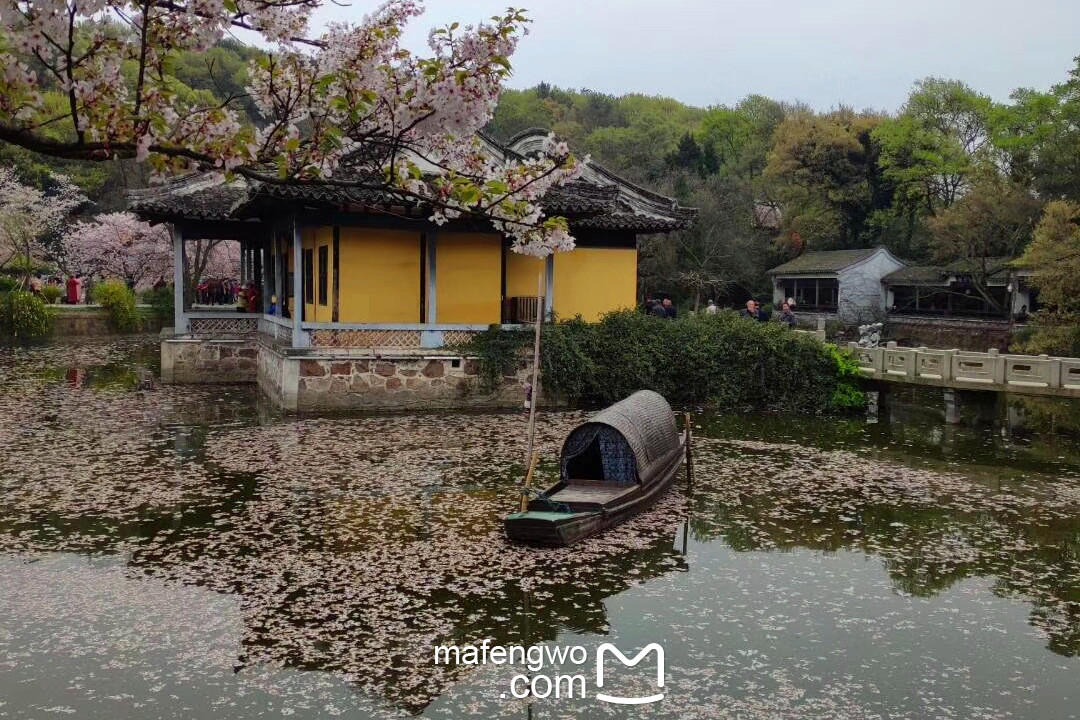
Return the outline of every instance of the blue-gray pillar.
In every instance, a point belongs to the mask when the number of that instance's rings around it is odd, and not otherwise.
[[[426,295],[427,301],[426,305],[425,322],[431,324],[437,323],[437,285],[436,278],[437,270],[436,263],[438,239],[438,233],[434,231],[429,231],[426,236]]]
[[[553,290],[554,268],[554,255],[548,255],[545,260],[545,269],[546,281],[544,316],[547,321],[551,320],[553,316]]]
[[[433,325],[437,323],[437,257],[438,233],[432,230],[426,233],[426,249],[425,256],[422,260],[425,264],[426,288],[425,286],[426,307],[424,317],[424,322]],[[441,348],[444,342],[443,333],[438,330],[427,329],[421,331],[421,348]]]
[[[303,287],[302,244],[301,231],[294,216],[292,224],[293,248],[292,252],[294,273],[293,282],[293,296],[294,300],[293,317],[293,328],[292,347],[303,347],[307,346],[301,325],[304,305]]]
[[[187,316],[185,310],[185,300],[186,292],[184,276],[184,270],[186,263],[186,250],[182,232],[177,225],[173,224],[171,230],[173,244],[174,266],[174,332],[178,334],[186,334],[189,330]]]

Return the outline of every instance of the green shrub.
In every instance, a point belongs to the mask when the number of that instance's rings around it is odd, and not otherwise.
[[[1080,357],[1080,314],[1062,313],[1053,313],[1041,311],[1033,316],[1030,324],[1016,333],[1010,347],[1011,352],[1022,354],[1036,355],[1043,354],[1070,357]]]
[[[117,332],[131,332],[137,330],[139,326],[139,318],[136,308],[135,294],[124,282],[116,280],[110,280],[96,285],[93,289],[93,300],[107,311],[109,328]]]
[[[143,302],[151,306],[151,311],[154,317],[165,322],[171,322],[174,318],[174,294],[171,286],[167,286],[158,290],[150,289],[143,292],[142,297]]]
[[[9,292],[20,288],[20,283],[16,278],[5,275],[0,275],[0,293]]]
[[[51,305],[56,303],[63,294],[63,290],[58,285],[44,285],[41,289],[41,295],[45,302]]]
[[[829,403],[829,409],[834,412],[843,413],[865,410],[867,403],[867,398],[861,387],[861,382],[863,377],[856,359],[850,351],[843,350],[832,344],[827,344],[826,348],[834,360],[836,371],[837,384]]]
[[[578,319],[546,325],[543,330],[542,383],[547,392],[559,394],[575,404],[600,405],[612,403],[639,389],[655,389],[676,405],[707,405],[720,408],[765,408],[798,411],[844,411],[865,406],[865,398],[858,386],[860,376],[853,360],[837,350],[823,345],[809,334],[796,333],[777,323],[758,323],[729,311],[710,315],[698,315],[671,321],[630,311],[611,313],[597,323],[586,323]],[[531,346],[531,331],[493,328],[474,339],[464,350],[477,355],[485,369],[493,362],[499,367],[481,371],[491,381],[505,373]]]
[[[22,290],[13,290],[0,294],[0,337],[10,340],[24,340],[40,338],[48,335],[52,328],[54,312],[41,297]]]

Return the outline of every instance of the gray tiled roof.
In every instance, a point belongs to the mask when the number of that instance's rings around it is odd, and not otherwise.
[[[144,219],[156,221],[189,220],[240,220],[260,217],[267,210],[280,209],[283,203],[337,208],[403,211],[411,216],[424,216],[430,212],[415,201],[384,190],[315,182],[267,182],[239,177],[227,183],[222,173],[207,172],[179,177],[161,186],[129,192],[129,208]],[[567,217],[572,228],[626,230],[638,233],[666,232],[691,226],[696,216],[696,209],[680,207],[675,200],[633,184],[590,161],[581,177],[565,186],[551,189],[541,201],[547,214]],[[520,134],[504,147],[483,139],[507,157],[525,156],[534,150],[538,138],[546,137],[546,132],[537,130]],[[347,178],[347,169],[338,179]]]
[[[1004,257],[989,257],[984,260],[971,260],[963,259],[936,266],[911,266],[899,269],[883,277],[882,282],[888,285],[923,285],[946,286],[952,276],[977,273],[982,274],[985,266],[986,278],[995,278],[1005,275],[1010,258]]]
[[[820,251],[809,251],[769,271],[769,275],[820,273],[835,273],[858,262],[866,259],[877,252],[878,248]]]

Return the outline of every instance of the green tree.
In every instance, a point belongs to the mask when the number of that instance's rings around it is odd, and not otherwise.
[[[1053,201],[1048,203],[1033,234],[1033,240],[1021,258],[1020,264],[1033,270],[1031,282],[1039,290],[1039,301],[1053,312],[1070,313],[1080,313],[1080,203],[1069,201]]]
[[[1000,269],[1000,257],[1011,258],[1020,254],[1030,241],[1041,209],[1041,203],[1027,188],[1005,178],[995,171],[986,171],[976,178],[970,191],[936,216],[928,220],[932,241],[931,247],[934,260],[941,263],[961,261],[969,272],[972,288],[992,307],[1003,313],[1006,309],[989,293],[989,277]]]
[[[874,141],[880,146],[880,166],[884,177],[894,188],[893,202],[875,216],[874,221],[890,246],[901,255],[921,256],[926,253],[924,220],[949,207],[970,190],[973,176],[985,159],[989,133],[988,124],[993,105],[989,98],[978,94],[962,82],[929,77],[917,83],[897,118],[885,118],[873,132]]]
[[[765,172],[774,189],[783,211],[783,236],[789,237],[796,233],[808,247],[815,249],[850,248],[864,246],[874,240],[869,222],[873,212],[891,205],[892,187],[882,176],[878,161],[879,150],[871,134],[881,121],[879,116],[842,109],[822,116],[803,110],[789,116],[777,127]]]
[[[1031,182],[1040,195],[1050,199],[1067,199],[1080,202],[1080,56],[1078,56],[1067,80],[1052,87],[1049,92],[1042,93],[1029,89],[1019,89],[1012,94],[1013,105],[998,109],[992,120],[993,141],[1001,152],[1009,172],[1021,182]]]

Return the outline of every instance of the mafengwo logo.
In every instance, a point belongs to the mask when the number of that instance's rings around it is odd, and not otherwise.
[[[604,683],[604,659],[606,653],[616,656],[625,666],[636,667],[651,651],[655,650],[657,657],[657,688],[664,688],[664,649],[657,643],[652,643],[644,647],[637,655],[630,659],[611,643],[604,643],[598,647],[596,661],[596,688],[602,688]],[[634,705],[661,701],[664,697],[662,692],[645,697],[636,697],[626,698],[607,695],[598,691],[595,696],[599,700],[612,703]]]
[[[487,639],[476,645],[435,646],[435,664],[472,665],[520,665],[528,669],[530,674],[516,673],[509,682],[509,695],[517,699],[531,698],[587,698],[587,680],[585,672],[573,674],[541,672],[547,667],[556,665],[560,669],[567,665],[583,666],[588,664],[589,651],[583,646],[492,646]],[[658,702],[664,699],[663,689],[665,680],[665,651],[659,643],[650,643],[630,658],[612,643],[603,643],[597,648],[595,658],[595,700],[622,705],[638,705]],[[625,667],[635,668],[654,652],[656,657],[656,693],[642,696],[622,696],[602,692],[605,682],[605,666],[614,664],[615,659]]]

